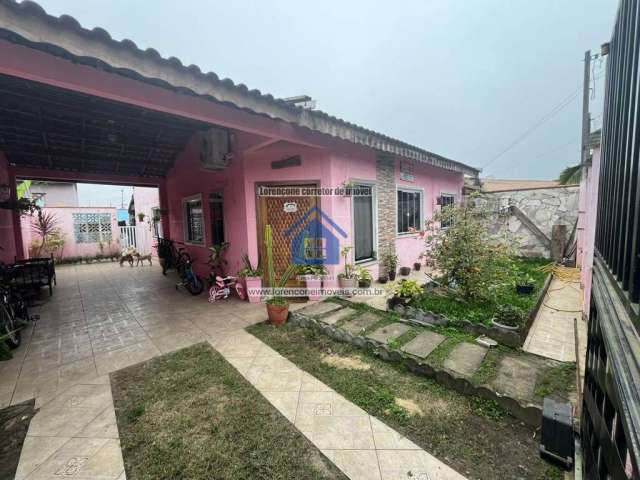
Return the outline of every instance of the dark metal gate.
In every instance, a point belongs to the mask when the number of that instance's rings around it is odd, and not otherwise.
[[[640,186],[639,163],[640,141],[639,75],[638,68],[640,56],[640,0],[621,0],[609,49],[603,129],[595,260],[588,332],[588,343],[581,427],[586,479],[639,479],[640,451],[640,329],[638,303],[640,296]]]

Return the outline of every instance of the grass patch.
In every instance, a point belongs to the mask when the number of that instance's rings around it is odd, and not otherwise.
[[[536,396],[543,398],[544,397],[552,394],[567,398],[575,383],[575,364],[569,363],[562,363],[562,364],[544,369],[539,376],[537,380],[535,392]]]
[[[263,479],[346,479],[344,475],[330,462],[228,363],[207,344],[200,344],[145,362],[111,374],[111,382],[127,478],[132,479],[210,479],[214,478]]]
[[[496,377],[499,360],[505,355],[510,352],[515,352],[513,350],[503,346],[490,348],[480,366],[474,374],[471,380],[476,386],[485,385]]]
[[[398,350],[404,345],[412,340],[416,337],[421,333],[420,329],[415,328],[409,330],[403,334],[396,338],[388,342],[388,347],[392,349]]]
[[[444,367],[444,363],[456,346],[457,346],[464,341],[458,338],[450,337],[445,340],[434,350],[429,355],[426,360],[433,367],[439,370]]]
[[[488,325],[494,316],[499,305],[512,305],[521,309],[526,313],[532,310],[537,301],[540,290],[544,284],[547,274],[541,271],[540,267],[549,263],[546,259],[538,258],[519,258],[514,261],[519,271],[532,277],[535,281],[536,289],[532,295],[518,295],[514,285],[504,285],[497,290],[496,302],[470,303],[466,302],[459,298],[452,295],[443,295],[432,293],[423,295],[417,302],[416,306],[445,316],[452,320],[466,320],[476,323],[483,323]]]
[[[483,400],[465,396],[445,388],[432,380],[414,375],[401,364],[384,362],[373,354],[344,343],[337,342],[313,330],[299,328],[288,324],[277,328],[264,324],[256,324],[248,330],[301,368],[311,374],[357,405],[409,438],[421,447],[469,478],[501,478],[548,479],[556,470],[538,457],[538,441],[533,429],[505,413],[496,405]],[[357,356],[372,367],[367,370],[342,369],[327,364],[321,360],[327,354],[342,356],[346,358]],[[413,415],[400,405],[409,403],[416,405],[423,414]]]

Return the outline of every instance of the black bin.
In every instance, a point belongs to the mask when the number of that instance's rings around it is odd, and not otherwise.
[[[544,397],[541,433],[540,456],[562,466],[568,470],[572,468],[574,461],[574,449],[573,420],[571,403],[563,401],[557,401],[549,397]]]

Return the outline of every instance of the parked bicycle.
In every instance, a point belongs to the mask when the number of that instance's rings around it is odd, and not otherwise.
[[[181,276],[187,263],[191,261],[191,257],[187,251],[183,246],[175,247],[178,242],[167,239],[159,238],[158,243],[155,247],[158,251],[158,255],[162,268],[163,275],[166,275],[166,271],[175,269]]]
[[[163,276],[169,270],[175,269],[179,276],[180,280],[176,285],[176,289],[183,287],[193,295],[197,295],[201,294],[205,287],[203,280],[194,272],[192,266],[194,262],[188,252],[180,242],[167,239],[159,238],[156,247],[162,268]],[[176,248],[176,244],[181,245]]]
[[[11,284],[13,269],[5,264],[0,264],[0,338],[12,349],[17,348],[21,342],[21,329],[28,321],[32,319],[29,314],[27,305],[23,298]]]
[[[191,258],[185,260],[178,272],[180,276],[180,281],[176,285],[176,289],[183,287],[193,295],[198,295],[202,293],[204,289],[204,283],[197,274],[193,271]],[[180,273],[181,269],[183,273]]]
[[[224,277],[217,275],[214,283],[209,290],[209,302],[214,303],[217,301],[228,298],[228,297],[234,289],[242,301],[246,298],[245,290],[242,284],[234,277],[230,276]]]

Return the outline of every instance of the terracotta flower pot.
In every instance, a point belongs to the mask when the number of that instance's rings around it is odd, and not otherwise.
[[[250,293],[250,289],[261,289],[262,281],[261,277],[246,277],[245,280],[246,292],[250,303],[259,303],[262,297],[258,294],[253,293],[253,294]]]
[[[267,303],[266,305],[268,317],[270,323],[276,325],[283,325],[286,321],[288,317],[289,308],[289,304],[281,305],[271,304]]]
[[[322,286],[322,282],[321,278],[313,276],[309,276],[305,278],[306,284],[306,288],[309,290],[314,290],[319,291]],[[313,294],[309,293],[308,298],[312,301],[321,300],[322,296],[319,292],[317,294]]]

